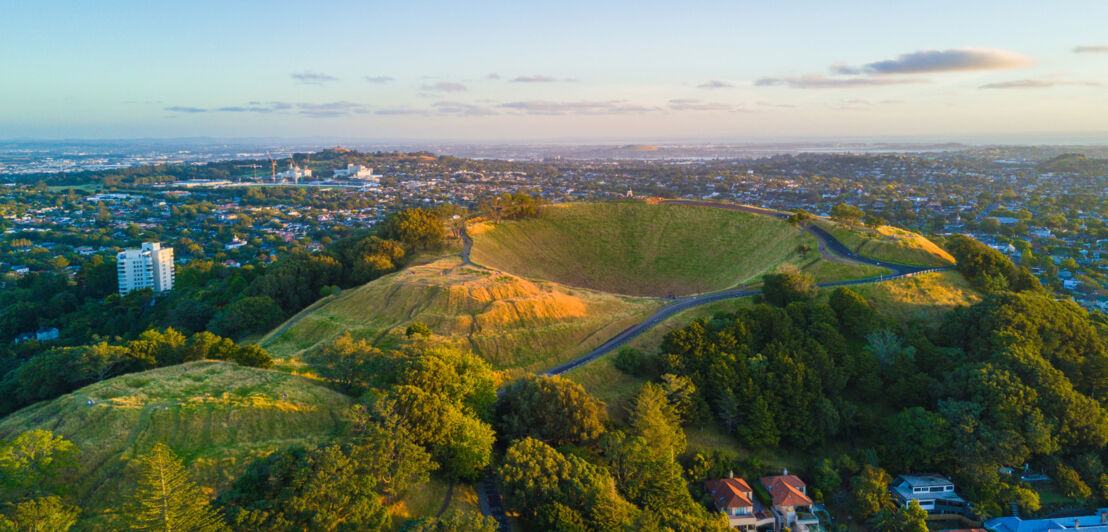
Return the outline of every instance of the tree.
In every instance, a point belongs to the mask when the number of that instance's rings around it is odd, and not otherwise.
[[[235,337],[245,334],[267,330],[280,323],[284,317],[284,312],[274,299],[267,296],[254,296],[239,299],[226,306],[216,314],[209,326],[212,331],[222,336]]]
[[[783,307],[794,301],[805,301],[814,297],[819,292],[812,276],[789,264],[783,264],[778,268],[776,273],[763,276],[763,294],[767,302]]]
[[[922,466],[939,463],[945,458],[945,454],[951,445],[950,424],[942,415],[928,411],[921,407],[913,407],[902,411],[888,419],[885,424],[885,434],[896,434],[896,437],[886,439],[883,456],[898,470],[919,470]]]
[[[428,337],[432,336],[433,334],[432,330],[423,322],[412,322],[407,328],[405,332],[407,337],[411,338],[417,335]]]
[[[355,396],[363,392],[375,375],[379,374],[382,367],[387,363],[384,358],[384,353],[364,340],[355,340],[348,334],[344,334],[332,342],[307,354],[304,359],[317,375],[334,383],[345,394]]]
[[[1074,469],[1064,464],[1059,463],[1054,469],[1052,477],[1059,490],[1064,496],[1082,499],[1088,498],[1092,492],[1088,485],[1083,481]]]
[[[888,488],[892,478],[882,469],[866,464],[860,473],[851,479],[852,492],[852,507],[855,517],[861,520],[865,520],[883,510],[891,510],[893,503]]]
[[[866,215],[863,211],[856,207],[843,203],[841,203],[832,208],[831,214],[831,218],[841,222],[853,225]]]
[[[442,517],[428,517],[410,520],[401,527],[402,532],[496,532],[498,528],[498,523],[493,517],[484,515],[475,511],[453,511]]]
[[[5,530],[4,525],[8,524],[12,531],[29,532],[64,532],[70,529],[77,521],[80,511],[77,507],[66,504],[57,496],[47,496],[21,502],[15,505],[14,509],[11,513],[9,523],[4,523],[4,518],[0,516],[0,530]]]
[[[304,530],[323,531],[377,531],[390,529],[391,519],[374,488],[377,482],[348,449],[337,444],[311,450],[295,448],[276,453],[254,463],[220,498],[219,505],[227,510],[233,528],[241,531],[265,530],[288,532]]]
[[[273,358],[261,346],[255,345],[246,345],[235,350],[231,356],[231,360],[237,364],[242,366],[262,368],[269,368],[274,365]]]
[[[58,484],[63,474],[73,469],[78,451],[74,444],[46,430],[36,429],[21,434],[12,440],[0,443],[0,495],[11,502],[28,496],[41,495]]]
[[[419,208],[401,210],[388,217],[382,224],[381,234],[385,238],[399,241],[412,248],[419,249],[419,248],[428,249],[440,247],[446,235],[445,225],[433,211]]]
[[[603,432],[607,417],[604,404],[589,395],[581,385],[560,377],[530,376],[516,381],[505,388],[496,405],[497,426],[502,437],[508,441],[529,436],[555,445],[578,443],[595,439]]]
[[[510,509],[517,511],[527,520],[534,520],[538,511],[548,504],[558,503],[572,509],[582,517],[587,527],[593,530],[619,530],[629,526],[633,517],[634,508],[616,493],[612,477],[602,468],[593,465],[575,456],[564,456],[552,447],[533,438],[523,438],[510,445],[496,471],[496,481],[505,505]]]
[[[154,531],[216,531],[226,528],[220,516],[211,509],[208,499],[191,479],[181,462],[168,446],[158,442],[151,451],[135,460],[137,476],[131,496],[131,511],[126,515],[132,529]]]
[[[876,320],[876,313],[865,299],[856,292],[845,287],[839,287],[832,292],[829,300],[829,304],[836,314],[844,330],[858,337],[864,337],[870,330]]]
[[[879,510],[870,520],[870,530],[877,532],[928,532],[926,521],[928,513],[920,507],[918,501],[912,499],[907,506]]]

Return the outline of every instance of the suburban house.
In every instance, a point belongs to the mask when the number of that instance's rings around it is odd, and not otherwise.
[[[727,515],[729,526],[747,532],[754,532],[757,528],[775,524],[775,516],[770,512],[765,510],[753,495],[753,490],[744,479],[734,477],[733,473],[729,473],[728,478],[716,480],[709,480],[704,482],[704,488],[711,498],[712,502],[717,509]]]
[[[922,475],[900,475],[895,479],[890,488],[894,498],[899,505],[906,506],[913,500],[917,501],[922,509],[931,514],[952,514],[967,515],[971,512],[965,500],[955,493],[955,486],[950,480],[937,474],[924,474]]]
[[[1102,532],[1108,529],[1108,508],[1100,508],[1096,514],[1083,516],[1058,518],[1024,519],[1017,517],[1001,517],[988,520],[984,525],[986,530],[996,532],[1061,532],[1079,529],[1090,532]]]
[[[768,492],[772,502],[772,508],[776,518],[775,530],[787,527],[795,531],[804,532],[811,529],[819,529],[819,521],[811,511],[813,501],[806,495],[806,485],[799,477],[789,474],[786,469],[781,475],[762,477],[759,481]]]

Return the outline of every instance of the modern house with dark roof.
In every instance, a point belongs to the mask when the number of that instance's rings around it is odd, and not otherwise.
[[[710,480],[704,482],[704,489],[709,495],[714,506],[728,517],[729,526],[746,532],[752,532],[760,528],[775,524],[775,518],[772,513],[764,509],[754,496],[752,488],[744,479],[734,477],[733,473],[729,473],[728,479]]]

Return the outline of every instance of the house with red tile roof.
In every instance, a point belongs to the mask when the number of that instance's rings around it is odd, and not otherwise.
[[[772,525],[776,520],[772,513],[764,509],[754,496],[752,488],[744,479],[734,477],[733,473],[729,473],[728,478],[704,481],[704,489],[709,495],[714,506],[728,517],[729,526],[746,532],[754,532],[757,528]]]
[[[781,475],[763,477],[758,481],[769,492],[772,503],[772,508],[777,520],[775,531],[785,527],[801,532],[819,528],[819,521],[811,512],[812,500],[806,495],[806,485],[799,477],[789,474],[786,469]]]

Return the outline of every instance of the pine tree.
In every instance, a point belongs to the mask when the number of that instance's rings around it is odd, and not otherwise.
[[[226,528],[219,515],[210,508],[208,499],[191,479],[180,460],[167,445],[159,443],[148,453],[137,460],[137,477],[132,498],[133,508],[129,516],[132,529],[137,530],[169,532],[199,532],[220,531]]]

